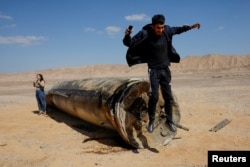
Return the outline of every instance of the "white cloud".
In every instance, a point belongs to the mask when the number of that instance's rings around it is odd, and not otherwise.
[[[223,26],[219,26],[218,29],[220,31],[225,29],[225,27]]]
[[[134,15],[125,16],[125,19],[129,21],[148,21],[151,19],[145,14],[132,14]]]
[[[90,27],[86,27],[85,29],[84,27],[84,32],[91,33],[103,34],[102,33],[102,32],[98,30],[97,30],[94,28]]]
[[[119,27],[113,26],[109,26],[105,28],[105,29],[107,33],[107,34],[112,36],[120,32],[121,30],[121,28]]]
[[[12,20],[12,17],[8,15],[6,15],[0,12],[0,19]]]
[[[119,27],[113,26],[109,26],[105,28],[105,32],[110,36],[114,36],[115,35],[121,31],[121,28]],[[85,27],[87,28],[84,28],[84,32],[91,33],[103,34],[103,32],[94,28],[89,27]]]
[[[39,36],[14,36],[6,37],[0,36],[0,44],[20,44],[24,46],[29,45],[37,44],[37,42],[39,42],[47,39],[45,38],[47,37]]]
[[[83,31],[88,32],[95,32],[96,30],[94,28],[88,27],[83,29],[85,30]]]
[[[0,26],[0,29],[6,29],[11,28],[15,28],[17,26],[14,24],[10,24],[6,25]]]

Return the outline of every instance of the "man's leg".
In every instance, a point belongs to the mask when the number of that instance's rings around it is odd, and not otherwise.
[[[165,104],[164,107],[167,119],[166,123],[167,123],[171,131],[175,132],[176,131],[176,127],[174,125],[172,118],[172,94],[170,82],[171,82],[171,74],[169,69],[167,69],[162,72],[162,78],[160,83],[161,87],[161,89]]]
[[[149,93],[150,93],[148,105],[149,124],[148,125],[148,132],[152,133],[154,129],[154,125],[155,115],[156,106],[158,99],[159,92],[158,94],[159,86],[159,81],[158,77],[157,70],[151,70],[149,69],[150,88]]]
[[[171,131],[175,132],[176,130],[176,128],[173,121],[172,114],[173,113],[172,108],[172,98],[167,97],[165,98],[164,99],[165,103],[165,107],[164,107],[167,119],[166,122],[168,125]],[[162,90],[163,95],[164,94],[163,91],[165,90]],[[171,89],[171,86],[170,87]]]

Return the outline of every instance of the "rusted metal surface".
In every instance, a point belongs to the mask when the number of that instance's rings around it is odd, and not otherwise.
[[[155,128],[153,133],[147,133],[148,115],[147,114],[149,82],[141,79],[113,78],[89,78],[91,79],[86,79],[62,82],[55,85],[48,91],[46,97],[48,105],[53,106],[67,113],[99,126],[111,129],[116,130],[126,142],[136,148],[144,148],[155,147],[165,145],[171,141],[176,134],[170,131],[168,127],[165,123],[166,119],[164,109],[164,102],[161,95],[158,102],[155,123]],[[178,124],[180,120],[180,109],[175,95],[173,93],[173,101],[172,105],[173,109],[173,119],[176,124]]]

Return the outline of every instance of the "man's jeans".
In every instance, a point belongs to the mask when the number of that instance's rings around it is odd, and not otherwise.
[[[148,108],[148,112],[150,121],[154,121],[155,118],[156,106],[157,103],[159,98],[159,85],[161,86],[161,90],[165,104],[164,107],[167,119],[170,122],[172,122],[172,95],[170,81],[171,83],[171,73],[169,69],[170,68],[164,68],[162,69],[150,69],[148,70],[150,82],[150,88],[149,92],[150,92]]]

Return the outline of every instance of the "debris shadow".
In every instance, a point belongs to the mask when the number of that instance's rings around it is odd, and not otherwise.
[[[108,128],[103,128],[85,121],[79,118],[75,117],[56,108],[49,106],[48,107],[46,116],[54,120],[59,123],[63,123],[83,135],[89,137],[82,141],[83,144],[94,140],[100,143],[109,147],[111,147],[110,149],[112,153],[112,147],[120,147],[119,151],[126,151],[133,150],[134,148],[125,142],[120,135],[116,131],[107,129]],[[39,114],[39,111],[33,111],[34,114]]]

